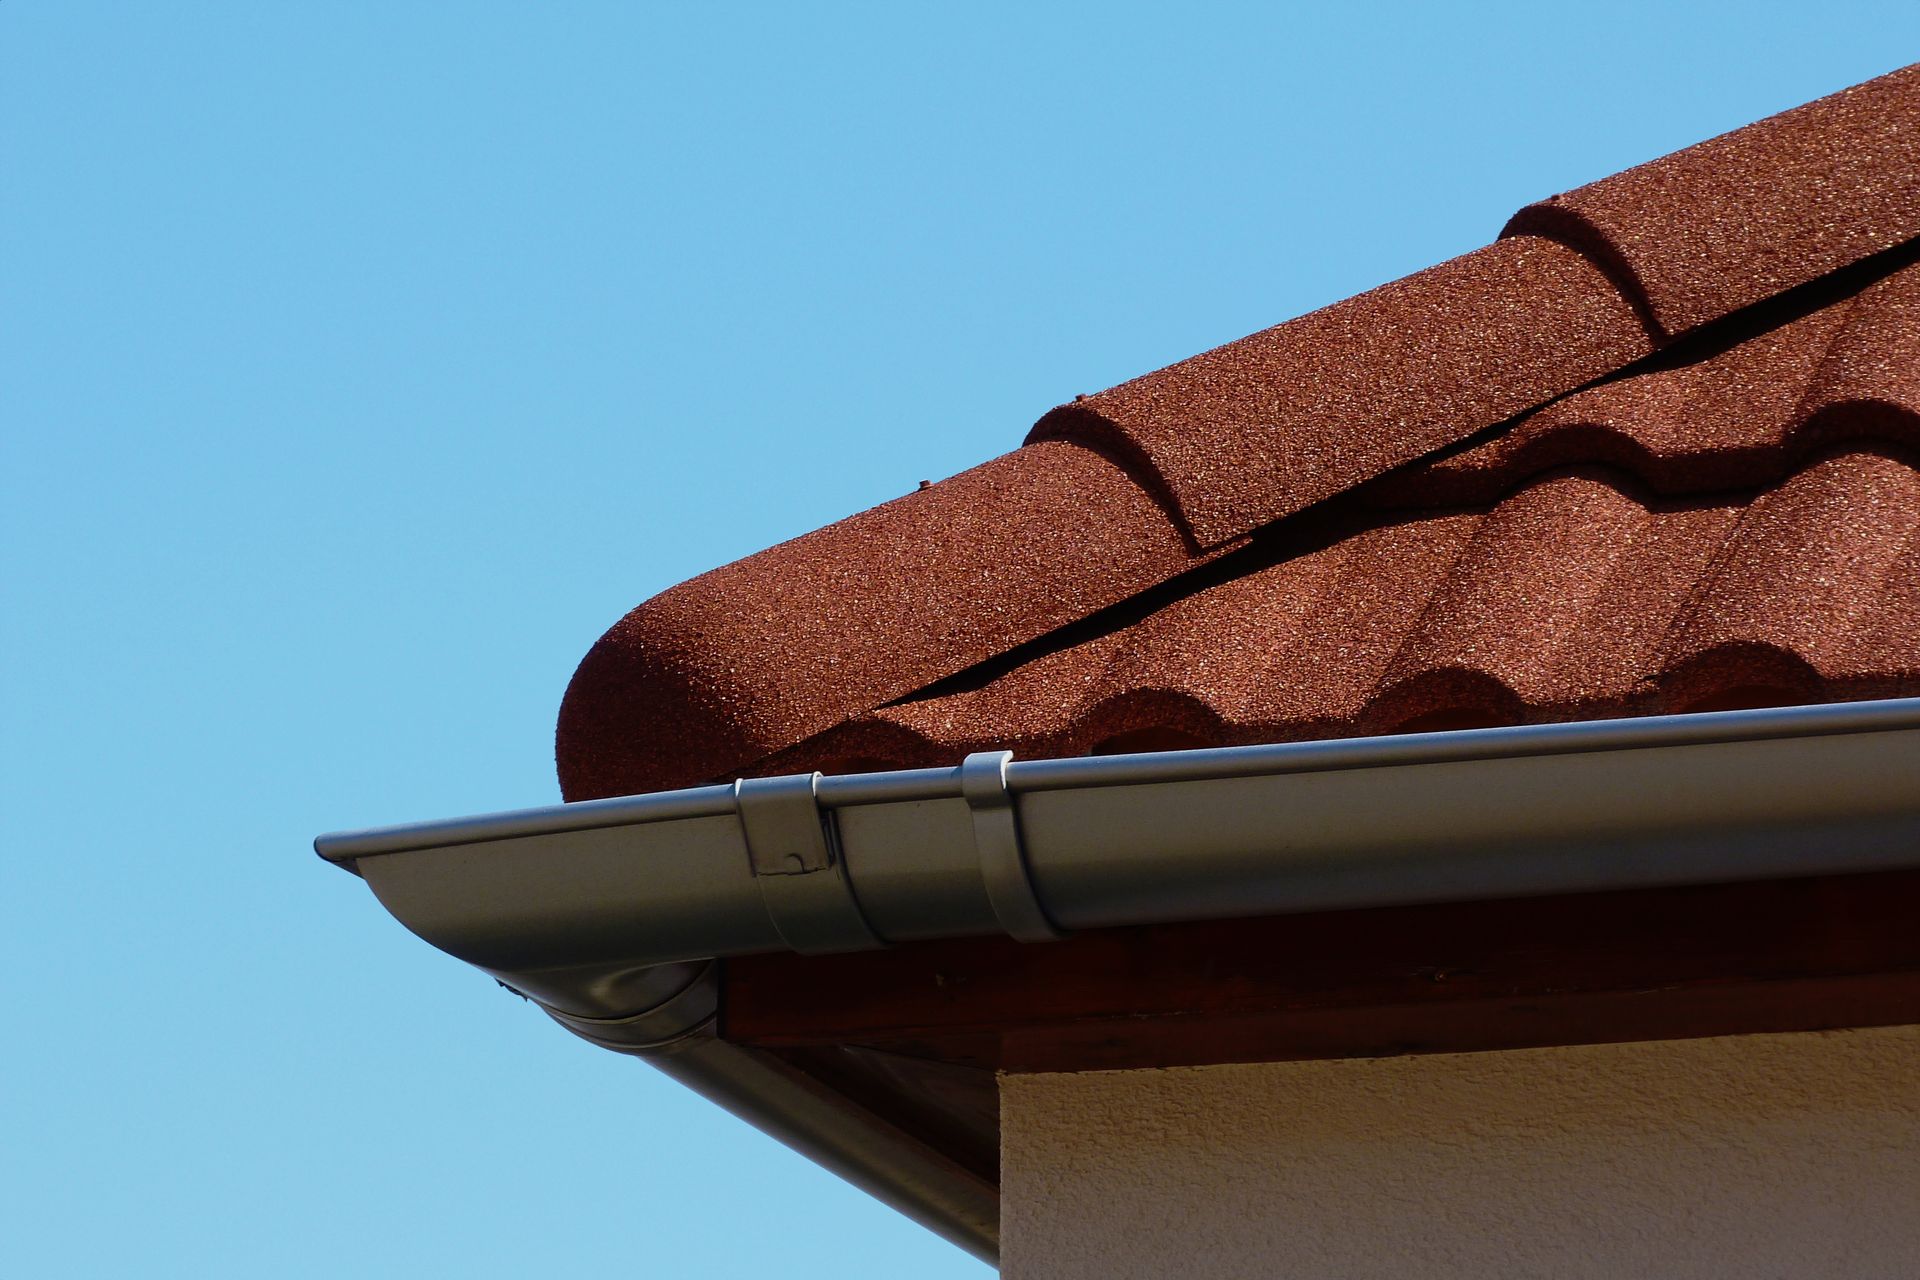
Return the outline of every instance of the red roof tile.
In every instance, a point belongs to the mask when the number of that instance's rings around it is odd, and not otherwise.
[[[1167,493],[1200,546],[1216,546],[1575,388],[1653,349],[1641,324],[1602,273],[1577,253],[1550,241],[1521,237],[1502,242],[1054,410],[1038,423],[1029,440],[1076,439],[1137,462],[1153,484]]]
[[[672,588],[629,614],[593,647],[576,673],[561,707],[557,749],[563,792],[570,797],[617,794],[699,783],[1121,600],[1190,566],[1189,550],[1161,508],[1117,466],[1093,450],[1061,442],[1030,447]]]
[[[676,587],[630,613],[587,654],[562,706],[557,755],[568,799],[659,789],[743,773],[945,763],[982,746],[1061,754],[1920,692],[1920,474],[1910,450],[1920,436],[1920,244],[1882,252],[1920,232],[1920,156],[1909,153],[1920,81],[1905,71],[1546,203],[1515,220],[1568,242],[1521,236],[1054,411],[1021,451]],[[1637,314],[1689,336],[1656,352]]]
[[[1603,461],[1629,471],[1656,492],[1675,493],[1758,486],[1782,474],[1792,459],[1823,446],[1859,436],[1920,444],[1920,265],[1906,264],[1852,294],[1844,294],[1727,345],[1713,344],[1630,377],[1610,380],[1547,405],[1480,445],[1404,469],[1372,485],[1367,496],[1384,506],[1422,506],[1490,501],[1527,476],[1556,465]]]
[[[1034,658],[974,689],[882,707],[768,762],[769,769],[933,764],[993,746],[1032,756],[1165,746],[1213,745],[1920,691],[1920,473],[1914,462],[1865,446],[1811,464],[1755,498],[1656,502],[1620,473],[1589,468],[1544,476],[1489,508],[1383,523],[1176,600],[1131,625]]]
[[[1666,335],[1676,335],[1920,235],[1920,66],[1909,67],[1521,210],[1507,232],[1559,236],[1616,271]]]

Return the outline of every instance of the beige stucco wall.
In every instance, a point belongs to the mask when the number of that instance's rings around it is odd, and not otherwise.
[[[1920,1027],[1369,1060],[1003,1077],[1003,1274],[1011,1280],[1268,1277],[1607,1277],[1900,1277],[1920,1277]]]

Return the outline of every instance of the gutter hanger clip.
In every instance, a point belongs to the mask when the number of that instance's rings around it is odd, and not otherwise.
[[[743,831],[753,875],[775,929],[794,952],[813,954],[872,949],[885,945],[866,921],[855,897],[829,816],[819,808],[815,792],[820,773],[740,780],[734,784],[735,805]]]

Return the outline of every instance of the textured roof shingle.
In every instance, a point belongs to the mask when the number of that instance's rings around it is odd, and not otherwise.
[[[1025,756],[1240,743],[1901,693],[1920,689],[1920,471],[1912,459],[1864,445],[1815,461],[1752,498],[1655,501],[1628,475],[1598,467],[1542,475],[1490,507],[1387,521],[1178,599],[1126,626],[1033,658],[975,688],[879,708],[772,760],[770,767],[943,764],[970,750],[1008,746]]]
[[[1052,411],[1037,424],[1028,440],[1075,439],[1137,462],[1152,484],[1163,490],[1199,546],[1217,546],[1583,384],[1653,349],[1632,309],[1591,262],[1553,241],[1522,237],[1509,239]]]
[[[1920,70],[1908,69],[1524,210],[1496,245],[1051,412],[1020,451],[674,588],[630,613],[587,654],[562,706],[557,755],[568,799],[654,790],[744,773],[950,763],[966,750],[1005,746],[1027,755],[1198,745],[1920,692],[1920,118]]]
[[[1920,66],[1909,67],[1521,210],[1505,233],[1559,236],[1620,275],[1627,292],[1638,299],[1664,336],[1679,334],[1920,235]]]

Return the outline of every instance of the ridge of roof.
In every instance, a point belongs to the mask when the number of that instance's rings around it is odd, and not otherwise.
[[[1158,503],[1109,458],[1069,441],[1026,448],[675,586],[627,614],[587,653],[562,700],[556,754],[567,799],[600,797],[697,784],[724,775],[858,712],[899,697],[1136,593],[1191,566],[1195,558]]]
[[[1133,460],[1170,498],[1200,545],[1215,546],[1580,386],[1705,324],[1920,235],[1920,64],[1791,110],[1521,210],[1490,247],[1126,382],[1044,415],[1028,439],[1076,439]],[[1496,251],[1538,239],[1510,258]]]
[[[1563,240],[1615,274],[1665,340],[1920,235],[1920,67],[1919,63],[1805,104],[1589,185],[1528,205],[1512,218],[1502,235],[1545,235]]]
[[[1543,406],[1493,437],[1383,476],[1362,491],[1369,502],[1384,508],[1472,505],[1496,499],[1527,477],[1560,466],[1591,462],[1619,466],[1658,495],[1760,487],[1784,474],[1793,459],[1853,438],[1920,445],[1920,253],[1908,252],[1890,272],[1741,338],[1626,377],[1606,380]]]
[[[1515,599],[1532,601],[1528,643],[1583,648],[1589,664],[1620,639],[1617,630],[1554,634],[1552,609],[1563,597],[1552,577],[1511,572],[1539,548],[1514,545],[1506,559],[1445,557],[1448,531],[1512,505],[1551,475],[1582,475],[1634,499],[1662,523],[1702,540],[1720,535],[1716,526],[1680,522],[1677,512],[1708,508],[1743,512],[1823,458],[1862,450],[1896,458],[1920,457],[1920,261],[1894,265],[1856,291],[1805,298],[1775,326],[1752,329],[1549,404],[1475,447],[1404,468],[1146,593],[853,722],[852,737],[831,731],[778,757],[778,768],[805,758],[893,765],[978,745],[958,727],[994,711],[994,743],[1049,754],[1099,747],[1117,733],[1174,732],[1190,745],[1393,731],[1410,718],[1440,714],[1514,722],[1578,714],[1689,710],[1736,687],[1771,688],[1788,701],[1818,697],[1822,685],[1905,694],[1920,686],[1920,612],[1889,610],[1907,579],[1856,580],[1836,597],[1832,573],[1770,589],[1777,612],[1875,617],[1877,641],[1838,664],[1794,665],[1808,655],[1779,648],[1776,677],[1761,680],[1728,653],[1756,653],[1774,642],[1722,637],[1723,653],[1676,673],[1661,665],[1640,670],[1638,693],[1550,691],[1536,682],[1513,682],[1464,658],[1447,677],[1422,667],[1418,645],[1399,661],[1399,682],[1418,672],[1412,691],[1356,693],[1341,657],[1413,624],[1378,617],[1347,621],[1371,640],[1338,643],[1320,624],[1240,598],[1256,629],[1207,622],[1205,634],[1176,625],[1191,597],[1248,590],[1240,580],[1266,580],[1295,600],[1308,596],[1272,575],[1277,563],[1352,550],[1364,560],[1388,526],[1413,539],[1393,554],[1445,576],[1452,589],[1428,594],[1421,627],[1460,627],[1444,616],[1494,582]],[[1207,667],[1228,655],[1272,681],[1322,686],[1301,700],[1320,709],[1251,717],[1214,704]],[[1634,527],[1598,520],[1568,526],[1553,555],[1591,565],[1635,541]],[[1114,649],[1111,667],[1048,666],[1058,651]],[[1703,611],[1734,586],[1729,578],[1700,576],[1690,587]],[[1858,534],[1839,536],[1802,522],[1786,532],[1858,547]],[[921,714],[936,702],[952,717],[939,732],[922,732]],[[1494,522],[1476,535],[1497,548],[1513,525]],[[1285,653],[1307,654],[1324,642],[1337,652],[1287,666]],[[1782,559],[1806,549],[1784,535],[1773,547]],[[1624,667],[1646,663],[1616,649],[1603,655]],[[1488,653],[1511,643],[1493,634],[1475,646]],[[1371,573],[1389,576],[1405,566],[1369,561]],[[902,736],[879,727],[896,721],[912,730]],[[1160,669],[1139,655],[1157,652],[1167,659]],[[1038,673],[1062,683],[1048,694]]]
[[[1507,239],[1048,412],[1034,427],[1027,441],[1072,439],[1129,461],[1168,502],[1198,547],[1214,548],[1581,385],[1655,350],[1653,339],[1604,273],[1578,251],[1548,239],[1524,236]]]
[[[1579,440],[1606,434],[1607,376],[1648,356],[1681,324],[1696,330],[1740,303],[1738,253],[1756,253],[1755,274],[1769,289],[1796,287],[1920,233],[1920,156],[1906,151],[1920,107],[1920,69],[1908,69],[1532,207],[1491,246],[1048,413],[1023,448],[937,484],[676,586],[630,612],[588,652],[563,699],[555,749],[568,800],[677,787],[743,772],[831,729],[1148,591],[1246,545],[1252,532],[1354,489],[1392,496],[1381,475],[1519,419],[1492,442],[1425,466],[1434,487],[1500,484]],[[1872,344],[1913,340],[1906,324],[1894,339],[1867,331],[1826,347],[1827,388],[1850,404],[1847,378],[1870,383],[1885,363]],[[1742,212],[1685,202],[1743,197],[1786,230],[1736,237]],[[1844,211],[1862,199],[1864,228],[1794,237]],[[1833,322],[1829,316],[1778,340],[1790,346]],[[1715,180],[1714,164],[1754,164],[1755,171]],[[1706,228],[1706,249],[1688,249],[1691,222]],[[1615,427],[1626,453],[1648,443]],[[1905,166],[1894,178],[1873,179],[1881,163]],[[1821,190],[1795,196],[1780,184],[1811,183]]]

